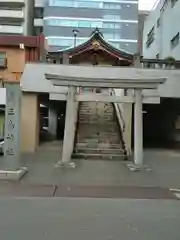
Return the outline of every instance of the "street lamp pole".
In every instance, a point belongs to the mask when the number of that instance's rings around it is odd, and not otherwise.
[[[74,35],[74,47],[76,47],[76,43],[77,35],[79,32],[79,30],[77,29],[73,29],[73,31],[72,31]]]

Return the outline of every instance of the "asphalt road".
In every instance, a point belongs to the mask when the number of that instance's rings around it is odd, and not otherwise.
[[[58,240],[56,239],[65,240],[137,240],[180,240],[180,201],[168,200],[162,200],[104,199],[72,198],[0,198],[0,239],[5,240]]]

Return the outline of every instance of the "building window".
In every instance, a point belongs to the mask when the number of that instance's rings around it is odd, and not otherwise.
[[[94,28],[99,27],[97,28],[102,28],[102,22],[86,20],[73,20],[69,19],[71,20],[65,19],[45,19],[45,23],[49,26],[58,26],[73,27],[82,28],[80,27],[89,28]]]
[[[157,23],[157,28],[159,28],[160,24],[160,18],[158,18]]]
[[[99,2],[87,1],[76,1],[74,7],[89,8],[99,8],[100,7],[100,3]]]
[[[119,15],[104,15],[103,18],[109,20],[121,20],[121,16]]]
[[[56,0],[49,0],[49,6],[56,6],[69,7],[73,7],[74,3],[74,1],[70,1]]]
[[[89,21],[79,21],[78,23],[78,27],[91,28],[91,22]]]
[[[155,28],[153,27],[150,31],[147,36],[147,40],[146,45],[147,48],[150,47],[151,44],[153,43],[155,34]]]
[[[171,48],[175,48],[179,43],[179,33],[177,33],[171,40]]]
[[[174,6],[178,0],[171,0],[171,7],[175,7]]]
[[[101,2],[95,1],[94,2],[89,0],[90,1],[85,1],[81,0],[77,1],[69,0],[49,0],[49,6],[67,7],[84,8],[101,8],[102,5]]]
[[[103,3],[103,8],[106,9],[121,9],[121,5],[118,3]]]
[[[110,32],[106,33],[107,32],[103,33],[104,38],[109,39],[115,39],[113,40],[117,39],[120,39],[121,37],[120,33],[116,32]]]
[[[107,19],[111,21],[109,21],[105,20],[104,22],[100,20],[101,21],[96,20],[98,21],[88,19],[83,20],[76,18],[78,19],[68,19],[54,18],[50,17],[48,18],[44,18],[44,21],[45,25],[50,26],[61,26],[70,27],[74,27],[78,28],[79,27],[89,28],[93,28],[93,29],[97,27],[98,28],[116,29],[121,29],[122,26],[120,22],[116,22],[117,19],[114,20],[114,22],[109,19]],[[121,16],[118,16],[118,20],[120,17]]]
[[[2,68],[6,67],[6,52],[0,52],[0,67]]]
[[[102,28],[102,22],[92,21],[91,22],[90,26],[91,24],[91,28]]]
[[[121,24],[119,23],[110,23],[107,22],[103,23],[103,28],[114,29],[121,29]]]

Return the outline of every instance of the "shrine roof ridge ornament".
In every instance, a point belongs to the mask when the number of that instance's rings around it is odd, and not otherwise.
[[[88,87],[96,87],[117,88],[122,88],[137,89],[135,88],[142,89],[157,89],[159,84],[163,84],[166,80],[166,77],[161,77],[143,78],[137,77],[139,78],[104,78],[82,77],[66,76],[54,74],[45,73],[45,78],[53,83],[54,86],[72,86],[77,87],[81,86]]]

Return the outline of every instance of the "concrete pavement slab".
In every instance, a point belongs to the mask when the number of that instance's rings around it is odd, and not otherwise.
[[[139,187],[131,186],[133,187],[127,186],[95,186],[61,185],[40,185],[34,184],[36,185],[20,183],[7,182],[0,184],[0,197],[72,197],[95,198],[117,198],[150,199],[168,199],[177,200],[179,199],[174,192],[166,188],[154,187]]]
[[[1,183],[0,186],[0,197],[38,197],[52,197],[54,193],[55,189],[55,186],[51,185],[37,185],[23,184],[8,182],[10,183]]]
[[[124,198],[145,199],[172,199],[177,200],[177,197],[168,189],[157,187],[140,187],[120,186],[122,187],[114,186],[84,186],[70,185],[65,186],[59,185],[55,193],[55,197],[75,197],[96,198]]]

